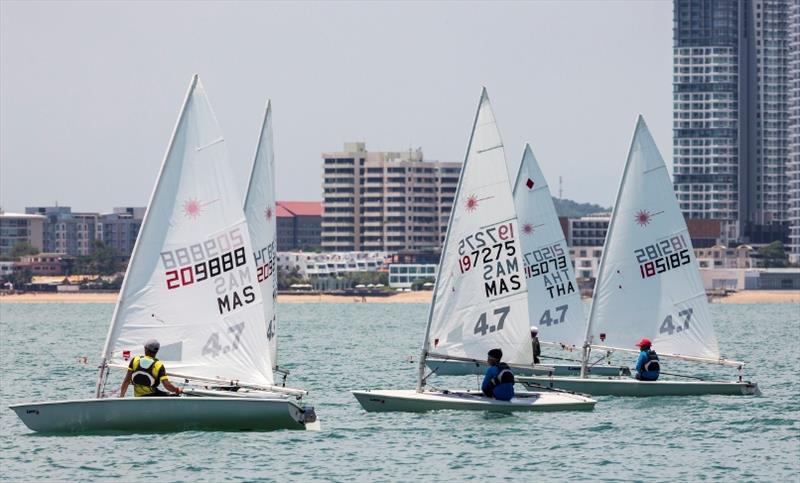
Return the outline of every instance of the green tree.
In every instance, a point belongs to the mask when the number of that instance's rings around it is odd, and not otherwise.
[[[784,246],[782,242],[778,240],[771,243],[759,249],[758,253],[763,262],[763,266],[767,268],[776,267],[786,267],[788,264],[788,255],[786,254]]]
[[[96,240],[93,244],[93,249],[91,254],[87,256],[81,256],[76,259],[73,270],[74,273],[78,273],[96,275],[112,275],[119,272],[122,267],[122,257],[118,250],[113,247],[108,246],[100,240]]]
[[[422,290],[425,283],[434,283],[436,278],[432,277],[428,277],[424,278],[415,280],[412,284],[412,290],[417,291]]]
[[[18,242],[13,246],[9,252],[9,257],[15,260],[27,255],[35,255],[39,253],[38,249],[27,242]]]
[[[278,290],[288,290],[292,284],[304,284],[309,282],[305,279],[299,274],[299,270],[295,267],[288,271],[281,269],[278,270]]]

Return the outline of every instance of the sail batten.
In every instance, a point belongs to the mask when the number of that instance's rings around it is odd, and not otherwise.
[[[703,285],[688,230],[682,213],[679,208],[665,164],[641,115],[638,120],[608,230],[598,276],[586,338],[586,344],[633,348],[638,339],[649,338],[659,352],[706,359],[721,359]]]
[[[163,347],[158,356],[167,361],[168,370],[196,377],[251,381],[256,384],[267,386],[273,382],[268,349],[263,332],[262,298],[255,286],[256,273],[249,263],[253,255],[241,202],[241,194],[233,179],[222,134],[199,79],[194,76],[184,102],[154,188],[131,258],[109,331],[103,353],[104,366],[125,365],[131,357],[141,353],[144,342],[152,337],[158,339]],[[103,377],[102,373],[98,383],[98,396]]]

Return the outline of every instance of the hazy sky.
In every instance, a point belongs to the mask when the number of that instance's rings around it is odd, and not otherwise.
[[[244,187],[267,97],[273,100],[279,199],[321,199],[321,152],[341,150],[343,141],[366,141],[370,150],[403,150],[421,145],[427,159],[462,161],[481,85],[487,85],[509,159],[518,164],[524,143],[529,140],[556,195],[558,175],[564,177],[564,197],[612,205],[637,113],[643,113],[666,160],[671,161],[672,1],[578,1],[486,3],[367,2],[287,3],[265,2],[18,2],[0,1],[0,207],[16,212],[30,205],[69,205],[78,210],[110,211],[113,206],[143,206],[147,202],[191,75],[199,72],[223,130],[236,177]]]

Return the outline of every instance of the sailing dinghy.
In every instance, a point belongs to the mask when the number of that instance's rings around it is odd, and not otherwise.
[[[462,169],[441,257],[419,365],[417,390],[377,390],[351,391],[366,411],[423,411],[440,409],[483,410],[505,412],[592,409],[596,401],[579,395],[555,392],[521,392],[509,401],[493,400],[476,391],[447,391],[426,389],[425,363],[429,357],[444,360],[460,360],[474,363],[485,359],[488,349],[499,348],[503,349],[504,359],[513,367],[532,364],[532,352],[529,334],[528,307],[517,222],[502,143],[485,88],[482,90],[465,161]]]
[[[641,115],[637,123],[607,233],[583,347],[582,365],[584,369],[580,377],[523,377],[519,380],[529,387],[549,387],[597,395],[638,396],[674,396],[712,394],[733,395],[750,395],[758,392],[757,384],[742,380],[741,371],[745,363],[721,358],[709,310],[706,296],[686,224],[677,202],[666,166]],[[670,358],[737,367],[740,373],[737,381],[727,382],[696,380],[675,380],[641,381],[631,378],[589,378],[586,369],[591,350],[638,353],[634,348],[636,341],[644,337],[649,338],[661,359]]]
[[[318,425],[313,408],[300,406],[293,398],[301,398],[307,392],[274,385],[271,352],[251,244],[240,195],[233,181],[221,132],[198,77],[193,77],[153,192],[130,261],[107,336],[94,399],[74,400],[15,405],[10,407],[32,431],[61,432],[224,430],[316,429]],[[181,397],[108,398],[105,388],[110,368],[126,368],[131,357],[141,353],[144,340],[155,337],[162,343],[157,356],[163,361],[173,384],[190,384]],[[148,414],[144,419],[135,415]]]
[[[514,183],[513,196],[520,229],[520,238],[527,288],[528,308],[531,325],[538,327],[541,345],[554,347],[575,354],[582,348],[586,322],[579,290],[569,252],[547,182],[529,144],[526,143],[521,163]],[[438,375],[483,375],[487,369],[487,363],[437,359],[428,357],[427,366]],[[528,367],[521,365],[515,367],[515,372],[520,375],[550,375],[561,376],[580,375],[582,363],[578,360],[570,364],[532,364]],[[631,374],[628,367],[594,363],[587,368],[591,374],[601,376],[615,376]],[[530,336],[526,333],[523,339],[530,341]]]

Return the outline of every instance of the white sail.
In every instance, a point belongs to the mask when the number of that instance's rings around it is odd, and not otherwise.
[[[265,333],[270,345],[270,352],[273,370],[277,368],[277,319],[276,315],[277,277],[276,257],[277,251],[276,226],[275,177],[275,166],[273,145],[271,104],[268,100],[245,198],[244,210],[254,251],[254,258],[257,278],[263,298],[264,321],[267,325]]]
[[[532,364],[527,303],[518,227],[502,144],[488,97],[484,88],[479,104],[465,161],[463,166],[440,261],[425,343],[425,354],[485,360],[488,349],[501,348],[506,362]]]
[[[641,115],[637,123],[606,238],[587,333],[587,341],[592,344],[631,349],[640,338],[650,338],[656,351],[679,355],[718,359],[719,352],[703,286],[686,224],[677,202],[666,166]]]
[[[142,353],[144,342],[150,338],[157,338],[162,345],[158,355],[170,373],[270,386],[273,380],[261,298],[251,257],[253,253],[241,203],[241,194],[233,181],[223,138],[202,86],[195,75],[192,81],[150,201],[128,268],[106,341],[103,357],[108,364],[126,364],[131,357]]]
[[[583,343],[586,325],[583,307],[568,248],[555,208],[547,182],[530,147],[527,143],[514,186],[514,200],[519,224],[525,274],[527,282],[528,302],[531,324],[539,327],[539,340],[580,347]]]

